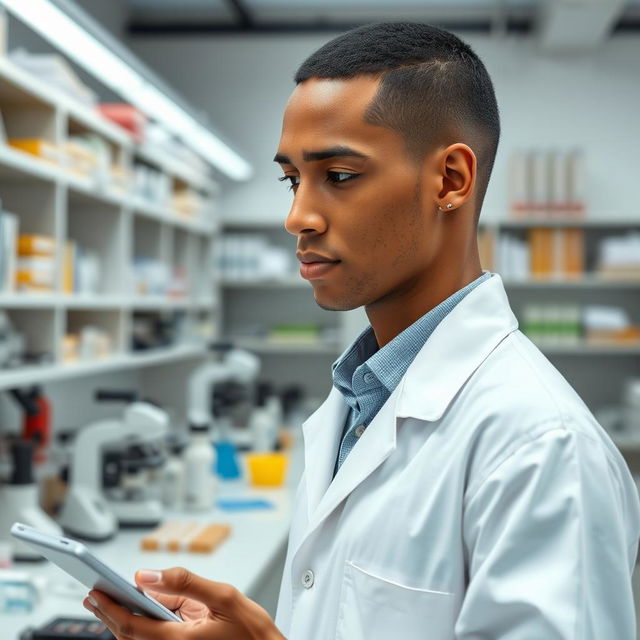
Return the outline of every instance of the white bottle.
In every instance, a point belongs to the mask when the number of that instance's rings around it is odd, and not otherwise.
[[[214,475],[215,453],[209,438],[209,430],[208,425],[202,425],[192,424],[190,427],[191,441],[184,453],[185,479],[185,508],[195,510],[210,510],[214,508],[214,501],[216,489],[216,484]]]
[[[269,452],[273,451],[276,443],[277,433],[272,414],[266,406],[258,406],[252,412],[249,423],[249,427],[252,437],[254,452]]]
[[[284,419],[282,405],[281,401],[278,395],[274,393],[267,398],[265,407],[271,414],[276,432],[276,438],[277,436],[277,432],[282,428]]]
[[[181,456],[184,447],[177,443],[170,445],[170,454],[162,470],[161,484],[162,492],[162,501],[165,506],[171,508],[179,508],[184,505],[186,489],[186,473],[185,464]]]

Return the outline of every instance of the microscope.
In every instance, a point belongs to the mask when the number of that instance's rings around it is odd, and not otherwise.
[[[226,343],[216,343],[209,346],[212,352],[219,354],[218,359],[211,359],[202,364],[192,373],[188,383],[188,418],[190,424],[212,426],[212,406],[216,387],[228,383],[236,383],[242,385],[248,385],[254,382],[260,370],[260,361],[258,357],[248,351],[236,348]],[[222,437],[228,437],[229,433],[222,433]]]
[[[80,429],[74,441],[70,473],[70,487],[58,521],[65,531],[76,537],[92,541],[101,541],[109,539],[117,532],[118,526],[154,526],[162,520],[162,507],[159,500],[148,495],[143,484],[133,482],[130,476],[137,475],[143,467],[158,465],[156,449],[147,447],[150,443],[159,442],[164,439],[168,430],[169,422],[167,413],[151,403],[139,400],[134,392],[122,391],[98,391],[95,398],[100,401],[128,401],[122,418],[95,422]],[[105,477],[114,476],[113,460],[119,460],[128,482],[120,493],[105,491]],[[126,453],[113,457],[114,451],[121,451],[124,447]],[[148,457],[154,458],[153,463],[148,465],[144,460]],[[113,465],[105,472],[105,460]]]

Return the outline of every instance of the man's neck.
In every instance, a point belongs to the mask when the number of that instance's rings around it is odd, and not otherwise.
[[[426,274],[373,304],[365,308],[370,323],[375,334],[380,349],[424,315],[455,293],[475,280],[482,275],[479,259],[473,261],[464,269],[453,277],[443,268]]]

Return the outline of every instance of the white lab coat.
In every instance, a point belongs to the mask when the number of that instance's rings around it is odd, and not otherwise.
[[[621,455],[569,384],[518,328],[500,277],[495,273],[466,296],[439,325],[333,479],[332,474],[347,407],[335,387],[321,407],[304,423],[305,471],[297,493],[276,623],[288,640],[634,640],[635,620],[630,577],[635,562],[640,526],[640,509],[636,487]]]

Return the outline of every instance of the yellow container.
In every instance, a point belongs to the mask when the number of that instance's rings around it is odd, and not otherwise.
[[[246,455],[246,459],[250,483],[254,486],[259,487],[277,487],[282,485],[285,479],[288,462],[288,456],[284,453],[251,453]]]

